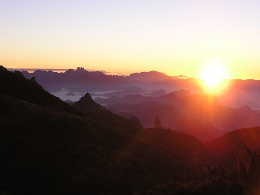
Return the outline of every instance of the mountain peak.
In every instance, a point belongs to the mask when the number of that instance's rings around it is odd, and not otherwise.
[[[93,101],[93,100],[90,94],[88,92],[82,97],[81,98],[79,101]]]
[[[35,77],[32,77],[30,80],[32,83],[41,88],[43,87],[37,82]]]
[[[14,73],[16,76],[24,78],[23,74],[19,71],[15,71]]]
[[[78,111],[84,113],[82,114],[90,113],[94,113],[106,111],[106,109],[100,105],[95,102],[92,98],[90,94],[87,92],[84,96],[80,98],[81,99],[72,106]]]
[[[82,67],[77,67],[76,72],[85,72],[86,70]]]

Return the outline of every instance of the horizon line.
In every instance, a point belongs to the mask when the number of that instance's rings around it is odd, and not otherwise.
[[[185,79],[202,79],[198,77],[191,77],[184,75],[177,75],[173,76],[166,74],[168,73],[161,72],[154,70],[147,71],[133,72],[129,74],[123,74],[116,72],[114,73],[106,71],[99,70],[93,69],[85,69],[84,67],[70,68],[64,69],[66,68],[52,68],[54,69],[48,68],[8,68],[6,67],[7,70],[12,71],[26,71],[30,73],[32,73],[38,70],[45,71],[50,71],[59,73],[63,73],[67,71],[68,70],[74,70],[74,71],[79,68],[82,68],[87,71],[94,72],[102,72],[107,75],[127,76],[129,76],[130,74],[139,73],[150,72],[154,71],[160,73],[165,74],[166,76]],[[260,80],[260,79],[248,78],[242,79],[244,78],[225,78],[228,80],[256,80],[256,81]]]

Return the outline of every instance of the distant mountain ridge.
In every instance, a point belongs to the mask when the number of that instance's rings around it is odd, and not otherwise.
[[[71,92],[78,92],[82,93],[91,92],[98,92],[103,91],[116,92],[114,95],[127,95],[140,94],[144,95],[161,89],[167,92],[182,90],[188,90],[192,93],[203,93],[199,80],[195,78],[190,78],[182,75],[178,76],[167,76],[166,74],[155,71],[151,71],[138,73],[133,73],[128,76],[114,75],[110,75],[100,71],[89,71],[80,67],[75,70],[71,69],[59,73],[53,71],[41,70],[37,70],[33,72],[22,71],[23,75],[27,78],[35,77],[41,86],[50,92],[55,92],[62,91],[63,88]],[[221,102],[232,107],[239,107],[247,105],[254,109],[260,109],[260,96],[258,92],[260,89],[260,80],[254,80],[230,79],[230,86],[220,98]],[[118,91],[123,91],[130,88],[134,89],[136,87],[140,88],[137,90],[131,90],[129,93],[125,92],[121,93]],[[110,97],[113,94],[106,94]]]
[[[128,76],[129,79],[141,81],[145,82],[154,81],[162,81],[172,79],[172,77],[167,75],[166,74],[155,71],[149,71],[149,72],[133,73]]]
[[[27,78],[36,77],[38,81],[43,87],[49,91],[60,91],[65,85],[65,88],[71,91],[75,91],[82,92],[90,91],[112,90],[123,90],[127,88],[137,87],[143,86],[149,88],[149,83],[153,83],[153,88],[154,86],[156,90],[162,84],[166,85],[170,88],[171,87],[176,86],[180,83],[189,83],[188,79],[176,79],[179,77],[175,77],[167,76],[166,74],[155,71],[136,73],[130,74],[129,76],[111,75],[106,74],[100,71],[88,71],[83,68],[79,67],[75,70],[71,69],[61,73],[59,73],[52,71],[41,70],[37,70],[31,73],[27,71],[22,71],[23,75]]]
[[[102,72],[98,71],[91,71],[93,72],[88,71],[83,68],[78,67],[76,70],[70,69],[66,71],[63,73],[59,73],[51,71],[47,71],[37,70],[32,73],[30,73],[26,71],[22,71],[23,75],[27,78],[36,77],[39,83],[46,89],[51,90],[49,91],[55,90],[59,90],[63,87],[61,86],[67,85],[72,87],[80,91],[85,91],[85,86],[91,87],[91,89],[92,89],[98,86],[100,88],[106,89],[108,85],[109,86],[112,85],[116,86],[124,84],[125,81],[119,76],[111,76],[107,75]],[[84,90],[81,89],[83,88]]]

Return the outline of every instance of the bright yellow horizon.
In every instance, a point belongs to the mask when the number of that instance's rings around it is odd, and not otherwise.
[[[192,78],[199,78],[203,79],[202,72],[205,67],[205,63],[196,63],[198,64],[193,63],[193,66],[189,66],[188,64],[184,64],[182,69],[182,66],[174,65],[163,66],[162,64],[159,69],[156,64],[149,66],[150,65],[144,66],[140,65],[143,63],[133,62],[126,62],[120,61],[121,63],[117,65],[115,64],[110,64],[103,62],[99,62],[92,61],[89,66],[84,63],[77,62],[71,63],[64,63],[59,64],[59,62],[52,62],[47,60],[42,62],[36,63],[28,63],[31,64],[38,64],[36,65],[27,65],[27,63],[6,63],[0,64],[4,66],[4,67],[12,69],[51,69],[49,70],[58,69],[75,69],[78,67],[82,67],[87,70],[94,71],[102,71],[106,72],[110,74],[127,75],[137,72],[147,72],[152,70],[164,73],[170,76],[174,76],[183,75]],[[260,76],[257,71],[250,74],[244,74],[247,72],[246,67],[240,67],[240,73],[236,69],[232,69],[231,70],[232,66],[226,66],[228,69],[228,76],[224,77],[228,79],[255,79],[259,80]],[[185,70],[184,67],[192,67]],[[102,66],[101,64],[106,64],[106,66]],[[214,83],[210,84],[208,85],[214,85]],[[219,82],[217,81],[210,81],[213,82]]]
[[[0,21],[1,28],[0,45],[0,64],[8,68],[61,69],[67,69],[81,67],[91,70],[99,70],[126,75],[135,72],[156,70],[171,75],[185,75],[189,77],[198,77],[201,69],[208,60],[219,59],[227,65],[231,78],[250,79],[260,79],[260,59],[259,55],[260,47],[260,15],[259,10],[260,2],[256,1],[245,2],[239,1],[228,2],[223,0],[213,1],[198,0],[194,1],[185,0],[181,1],[151,1],[145,0],[141,2],[136,0],[125,2],[105,1],[95,1],[65,2],[60,0],[42,2],[29,0],[18,2],[6,1],[0,5],[0,17],[5,19]]]

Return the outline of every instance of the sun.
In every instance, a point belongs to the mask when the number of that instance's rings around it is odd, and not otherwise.
[[[209,92],[215,92],[223,90],[226,87],[228,75],[226,68],[226,66],[222,63],[218,61],[211,61],[207,63],[206,63],[205,67],[201,71],[199,76],[202,81],[203,88],[207,90]]]

